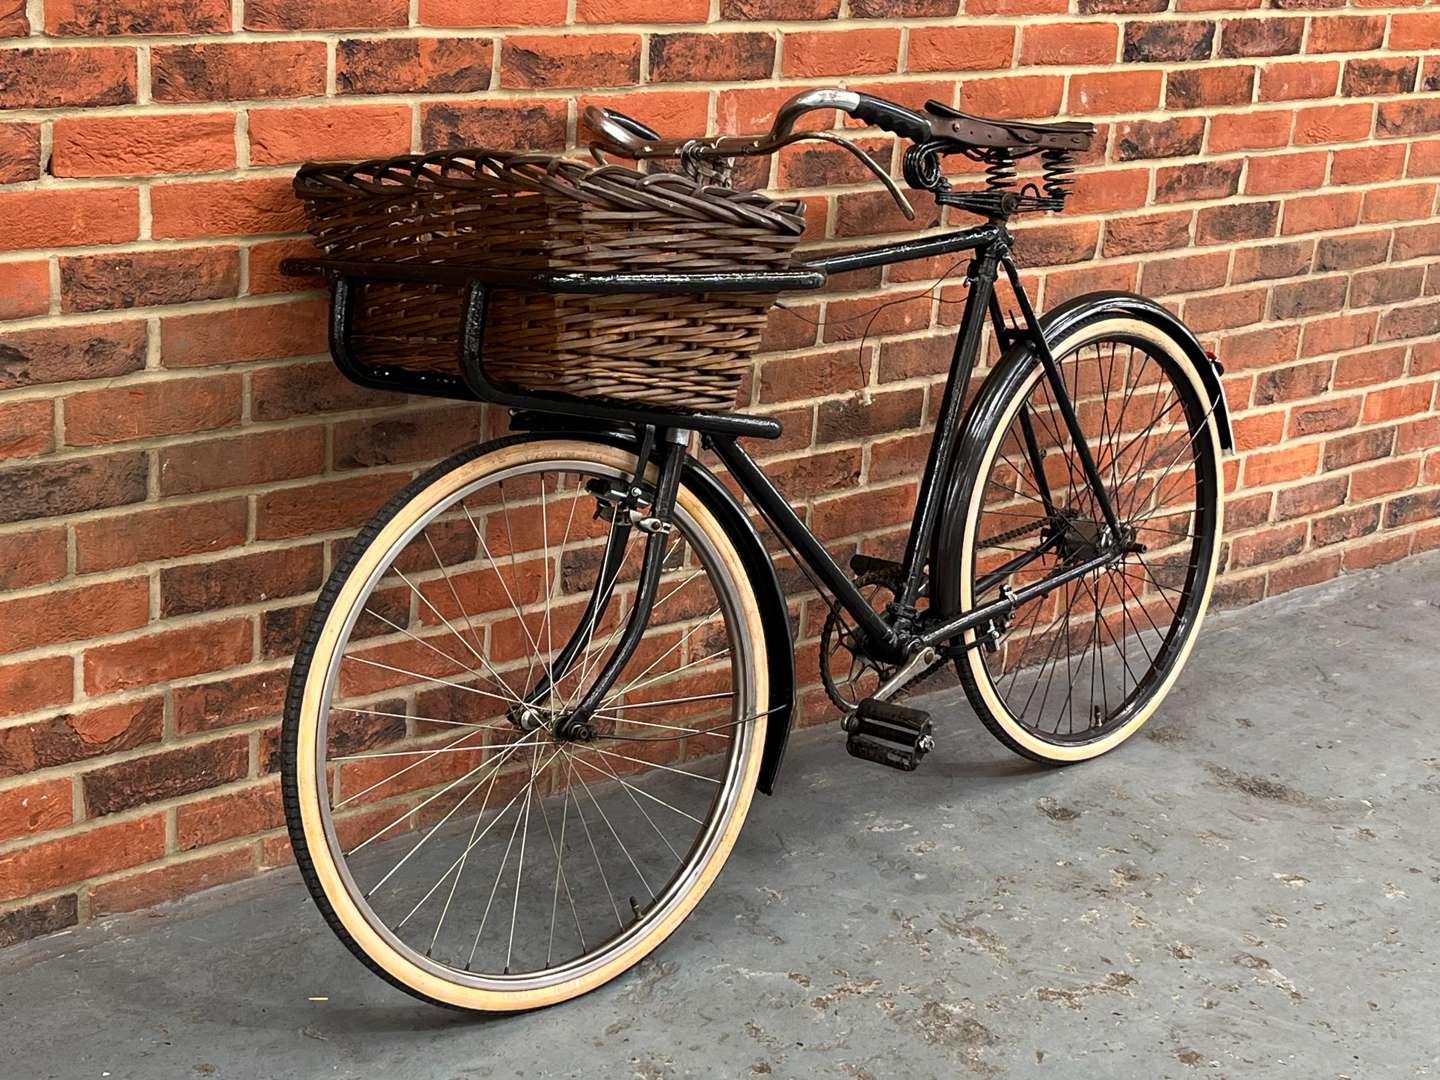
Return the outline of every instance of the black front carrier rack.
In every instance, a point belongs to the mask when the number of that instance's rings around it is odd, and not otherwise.
[[[699,294],[813,290],[825,285],[828,275],[1010,243],[1002,222],[993,222],[933,237],[814,258],[787,270],[710,273],[515,271],[475,266],[312,258],[286,258],[280,268],[289,275],[327,277],[332,291],[328,346],[335,364],[348,379],[367,388],[468,401],[486,402],[517,410],[581,418],[593,422],[693,430],[734,437],[777,438],[782,426],[771,417],[732,413],[679,411],[522,388],[490,378],[484,364],[484,330],[490,296],[498,290],[523,290],[565,294],[603,294],[626,293],[682,296]],[[365,363],[353,342],[358,295],[368,284],[396,282],[460,288],[464,296],[457,336],[458,374]]]

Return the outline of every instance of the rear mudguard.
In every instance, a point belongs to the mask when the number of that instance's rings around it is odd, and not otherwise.
[[[936,529],[930,555],[932,571],[932,602],[937,616],[948,617],[958,614],[961,569],[959,556],[964,512],[973,479],[962,463],[981,452],[973,437],[987,413],[1003,406],[1015,383],[1041,361],[1033,343],[1022,339],[1009,348],[984,383],[969,412],[952,467],[946,481],[945,510]],[[1223,369],[1179,319],[1154,301],[1132,294],[1115,291],[1098,291],[1074,298],[1042,316],[1040,322],[1048,341],[1059,341],[1085,323],[1102,318],[1125,317],[1151,325],[1173,339],[1192,360],[1211,402],[1222,448],[1228,452],[1234,448],[1231,424],[1221,378]]]
[[[753,523],[725,486],[704,466],[692,458],[687,460],[681,480],[714,516],[736,547],[759,606],[768,663],[769,698],[767,731],[757,786],[765,795],[773,794],[773,785],[785,752],[794,708],[795,689],[793,641],[785,596],[766,548]],[[561,436],[582,439],[633,450],[638,445],[634,434],[612,430],[598,424],[592,427],[575,418],[522,412],[512,416],[511,429],[535,432],[534,438]]]

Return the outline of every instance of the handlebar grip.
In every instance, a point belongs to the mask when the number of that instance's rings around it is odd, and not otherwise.
[[[660,134],[645,124],[623,113],[605,108],[604,112],[609,118],[640,138],[647,141],[659,141],[661,138]]]
[[[902,136],[918,143],[932,138],[931,122],[923,115],[905,107],[870,95],[861,93],[857,95],[860,101],[848,112],[855,118],[888,132]]]
[[[584,117],[588,125],[618,148],[624,150],[635,149],[641,143],[661,141],[661,136],[646,125],[623,113],[606,108],[590,105],[584,110]]]

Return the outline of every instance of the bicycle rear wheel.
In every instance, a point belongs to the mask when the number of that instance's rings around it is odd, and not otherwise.
[[[556,721],[580,697],[613,651],[633,600],[642,543],[630,540],[603,609],[589,608],[607,551],[618,550],[602,492],[634,473],[633,453],[588,441],[521,439],[498,442],[458,455],[421,477],[387,505],[350,545],[319,598],[293,672],[283,730],[283,783],[291,841],[310,892],[335,932],[372,970],[417,997],[460,1008],[508,1011],[552,1004],[592,989],[626,970],[660,944],[697,904],[729,855],[752,798],[767,726],[766,659],[757,603],[731,541],[695,495],[681,487],[655,606],[640,644],[592,721],[598,737],[584,744],[559,738]]]
[[[1190,357],[1171,337],[1147,322],[1106,316],[1081,325],[1051,347],[1130,552],[1118,561],[1080,577],[1016,608],[994,648],[967,634],[971,647],[956,664],[971,705],[992,732],[1018,754],[1055,765],[1082,760],[1110,751],[1135,733],[1158,708],[1187,658],[1208,604],[1219,556],[1223,511],[1219,432],[1209,397]],[[961,452],[970,464],[960,565],[960,603],[967,610],[1058,575],[1096,556],[1108,543],[1108,525],[1090,486],[1041,364],[1024,353],[998,368],[974,409],[977,419]]]

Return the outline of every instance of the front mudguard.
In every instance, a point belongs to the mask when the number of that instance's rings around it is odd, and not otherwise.
[[[990,411],[1003,407],[1015,384],[1041,362],[1033,342],[1022,338],[1010,347],[987,378],[970,409],[946,482],[945,508],[933,538],[930,556],[932,572],[932,605],[938,617],[958,615],[961,570],[960,563],[964,510],[973,478],[963,463],[979,451],[972,437]],[[1233,434],[1218,361],[1203,348],[1193,332],[1168,310],[1145,297],[1118,291],[1097,291],[1077,297],[1042,315],[1040,322],[1047,341],[1059,341],[1087,322],[1105,318],[1124,317],[1151,325],[1171,338],[1193,362],[1211,402],[1223,451],[1234,450]]]
[[[768,552],[752,521],[718,478],[694,458],[686,460],[681,480],[715,517],[737,550],[758,603],[766,647],[769,690],[768,725],[757,786],[765,795],[773,794],[773,784],[783,759],[793,715],[795,695],[794,646],[785,596]],[[574,418],[524,412],[512,416],[511,429],[535,432],[534,438],[562,435],[633,450],[639,445],[632,433],[610,429],[600,423],[592,426]]]

